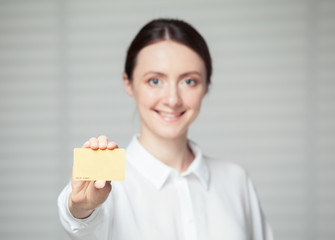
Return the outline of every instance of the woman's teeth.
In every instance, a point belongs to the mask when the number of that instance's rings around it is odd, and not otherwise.
[[[159,112],[160,115],[164,117],[173,118],[181,116],[183,113],[184,112],[173,114],[171,113]]]

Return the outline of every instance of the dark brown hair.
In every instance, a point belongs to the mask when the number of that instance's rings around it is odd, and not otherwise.
[[[164,19],[162,18],[153,20],[148,23],[140,30],[131,43],[128,49],[126,58],[125,67],[125,72],[127,75],[129,80],[132,81],[133,70],[134,70],[136,64],[136,60],[137,56],[141,49],[149,45],[160,41],[167,40],[171,40],[182,44],[187,46],[193,50],[201,57],[205,64],[206,72],[206,81],[208,86],[211,81],[212,67],[212,63],[211,58],[208,47],[204,39],[195,28],[194,28],[189,24],[181,20],[173,19]]]

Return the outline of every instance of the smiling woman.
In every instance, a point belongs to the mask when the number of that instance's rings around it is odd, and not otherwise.
[[[123,78],[126,91],[135,100],[141,121],[139,134],[134,136],[126,150],[126,180],[122,182],[113,182],[113,191],[110,182],[100,181],[74,181],[65,188],[59,197],[58,203],[61,222],[72,239],[200,239],[269,240],[273,239],[271,231],[263,216],[253,184],[244,170],[237,165],[223,159],[213,159],[203,155],[200,148],[186,137],[189,127],[199,114],[202,101],[208,90],[212,69],[211,59],[205,40],[193,27],[183,21],[171,19],[156,19],[143,27],[132,42],[128,50]],[[92,138],[82,147],[94,149],[116,149],[118,144],[109,141],[104,135],[97,138]]]
[[[136,101],[141,120],[141,131],[139,140],[144,147],[153,149],[153,153],[157,158],[163,160],[168,166],[177,163],[168,156],[161,154],[162,142],[170,140],[175,143],[179,142],[184,145],[187,138],[187,131],[189,126],[198,115],[203,97],[207,91],[206,71],[204,62],[198,54],[188,47],[179,43],[169,40],[159,42],[149,45],[142,49],[137,56],[137,63],[133,73],[133,78],[131,82],[125,73],[124,77],[125,87],[129,95],[133,97]],[[182,169],[177,169],[181,172]]]

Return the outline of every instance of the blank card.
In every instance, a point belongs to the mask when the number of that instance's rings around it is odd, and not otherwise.
[[[117,181],[123,181],[125,178],[125,149],[103,150],[94,150],[87,148],[74,148],[73,174],[73,179],[77,181],[92,181],[96,180]]]

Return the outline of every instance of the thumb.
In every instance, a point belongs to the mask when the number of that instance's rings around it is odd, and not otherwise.
[[[106,181],[104,180],[97,180],[97,182],[96,180],[94,184],[95,188],[100,189],[104,188],[106,183]]]

